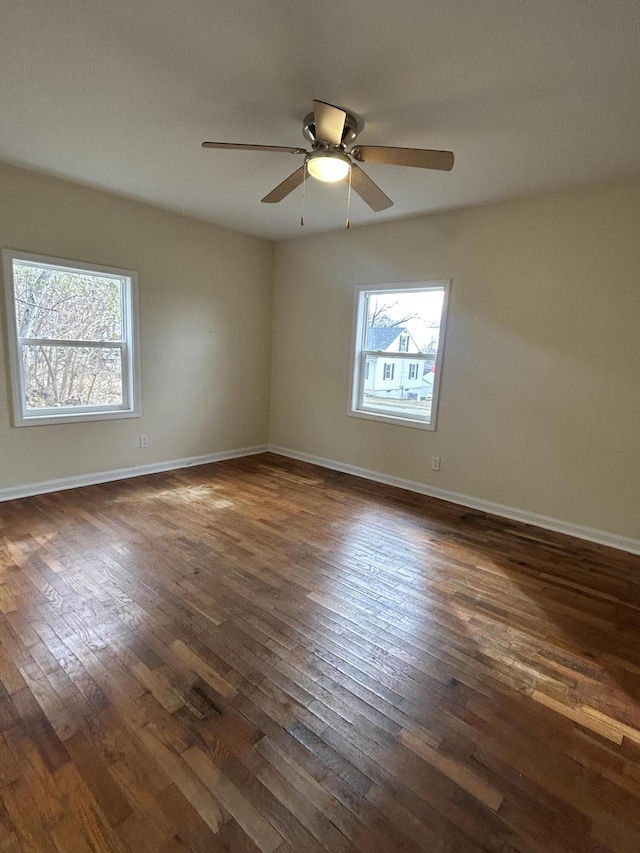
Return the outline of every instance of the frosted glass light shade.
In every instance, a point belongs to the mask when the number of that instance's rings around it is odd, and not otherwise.
[[[336,182],[344,178],[349,173],[350,163],[347,157],[339,152],[316,152],[307,158],[307,168],[310,175],[320,181],[331,183]]]

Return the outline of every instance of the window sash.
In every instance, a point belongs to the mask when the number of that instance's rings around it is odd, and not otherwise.
[[[366,350],[362,349],[359,354],[378,358],[383,357],[390,360],[403,359],[411,361],[427,360],[435,358],[434,354],[424,353],[412,353],[390,352],[378,350]]]
[[[358,372],[360,380],[358,391],[358,405],[362,406],[364,399],[364,393],[365,389],[364,384],[366,380],[366,372],[367,358],[380,358],[381,354],[379,351],[366,350],[362,350],[359,356],[360,368]],[[423,364],[428,364],[433,360],[433,356],[424,355],[420,355],[413,353],[408,357],[402,353],[390,353],[386,352],[383,357],[389,359],[390,365],[394,367],[392,359],[398,358],[402,358],[407,361],[419,362]],[[393,375],[385,379],[384,376],[384,367],[383,369],[383,383],[394,379]],[[421,371],[418,367],[418,377]],[[367,411],[369,411],[370,406],[367,406]]]
[[[21,345],[44,346],[78,347],[89,348],[123,348],[127,345],[125,340],[107,341],[85,340],[75,340],[39,338],[30,338],[18,337],[18,343]]]
[[[126,381],[130,373],[129,348],[126,341],[108,342],[87,341],[35,338],[18,338],[20,380],[22,395],[22,405],[25,418],[36,417],[42,418],[81,413],[115,412],[126,411],[131,408],[130,393],[130,382]],[[24,399],[25,384],[23,346],[57,346],[68,348],[120,349],[122,403],[84,406],[64,406],[36,408],[27,408]]]
[[[379,358],[381,354],[379,351],[361,351],[359,357],[359,368],[358,373],[359,379],[357,405],[357,410],[361,411],[384,414],[391,414],[393,410],[391,406],[382,409],[378,409],[368,403],[364,410],[364,399],[366,374],[366,359],[371,356]],[[433,356],[419,356],[413,353],[409,358],[405,354],[395,353],[391,355],[386,352],[385,357],[395,358],[398,357],[415,362],[429,363]],[[411,419],[427,423],[431,423],[429,419],[417,413]],[[390,416],[408,420],[407,416],[402,414],[394,415]],[[387,379],[383,377],[383,381],[393,381],[393,376]]]

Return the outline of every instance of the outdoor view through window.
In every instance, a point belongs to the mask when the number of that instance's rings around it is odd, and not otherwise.
[[[14,333],[16,370],[14,387],[23,419],[78,413],[121,412],[130,406],[130,349],[129,320],[130,278],[89,269],[74,269],[13,256],[12,260]]]
[[[438,355],[446,291],[445,282],[438,282],[420,287],[383,290],[363,290],[360,295],[355,384],[358,396],[354,400],[354,412],[417,422],[426,427],[434,424],[439,362]]]
[[[121,353],[119,347],[81,347],[77,342],[113,342],[122,340],[122,288],[120,280],[56,269],[44,269],[22,263],[14,265],[14,287],[18,336],[23,342],[22,349],[26,408],[41,408],[122,404],[122,376]],[[75,341],[71,344],[51,343],[51,339]],[[30,339],[40,339],[39,343],[26,343]]]

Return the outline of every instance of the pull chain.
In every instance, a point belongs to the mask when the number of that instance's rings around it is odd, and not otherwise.
[[[304,166],[303,177],[303,184],[302,207],[302,213],[300,222],[301,228],[305,223],[304,219],[305,209],[306,182],[306,175],[307,171],[306,162]]]
[[[349,171],[348,189],[347,208],[347,215],[345,228],[348,229],[350,228],[350,209],[351,199],[352,177],[352,168],[350,168]]]

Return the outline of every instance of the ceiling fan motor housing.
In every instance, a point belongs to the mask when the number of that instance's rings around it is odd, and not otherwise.
[[[346,116],[341,141],[339,148],[345,149],[347,145],[353,142],[364,127],[363,123],[358,121],[352,114],[346,112]],[[316,132],[314,113],[310,112],[306,116],[303,123],[303,135],[311,143],[314,148],[321,147],[329,147],[317,139]]]

